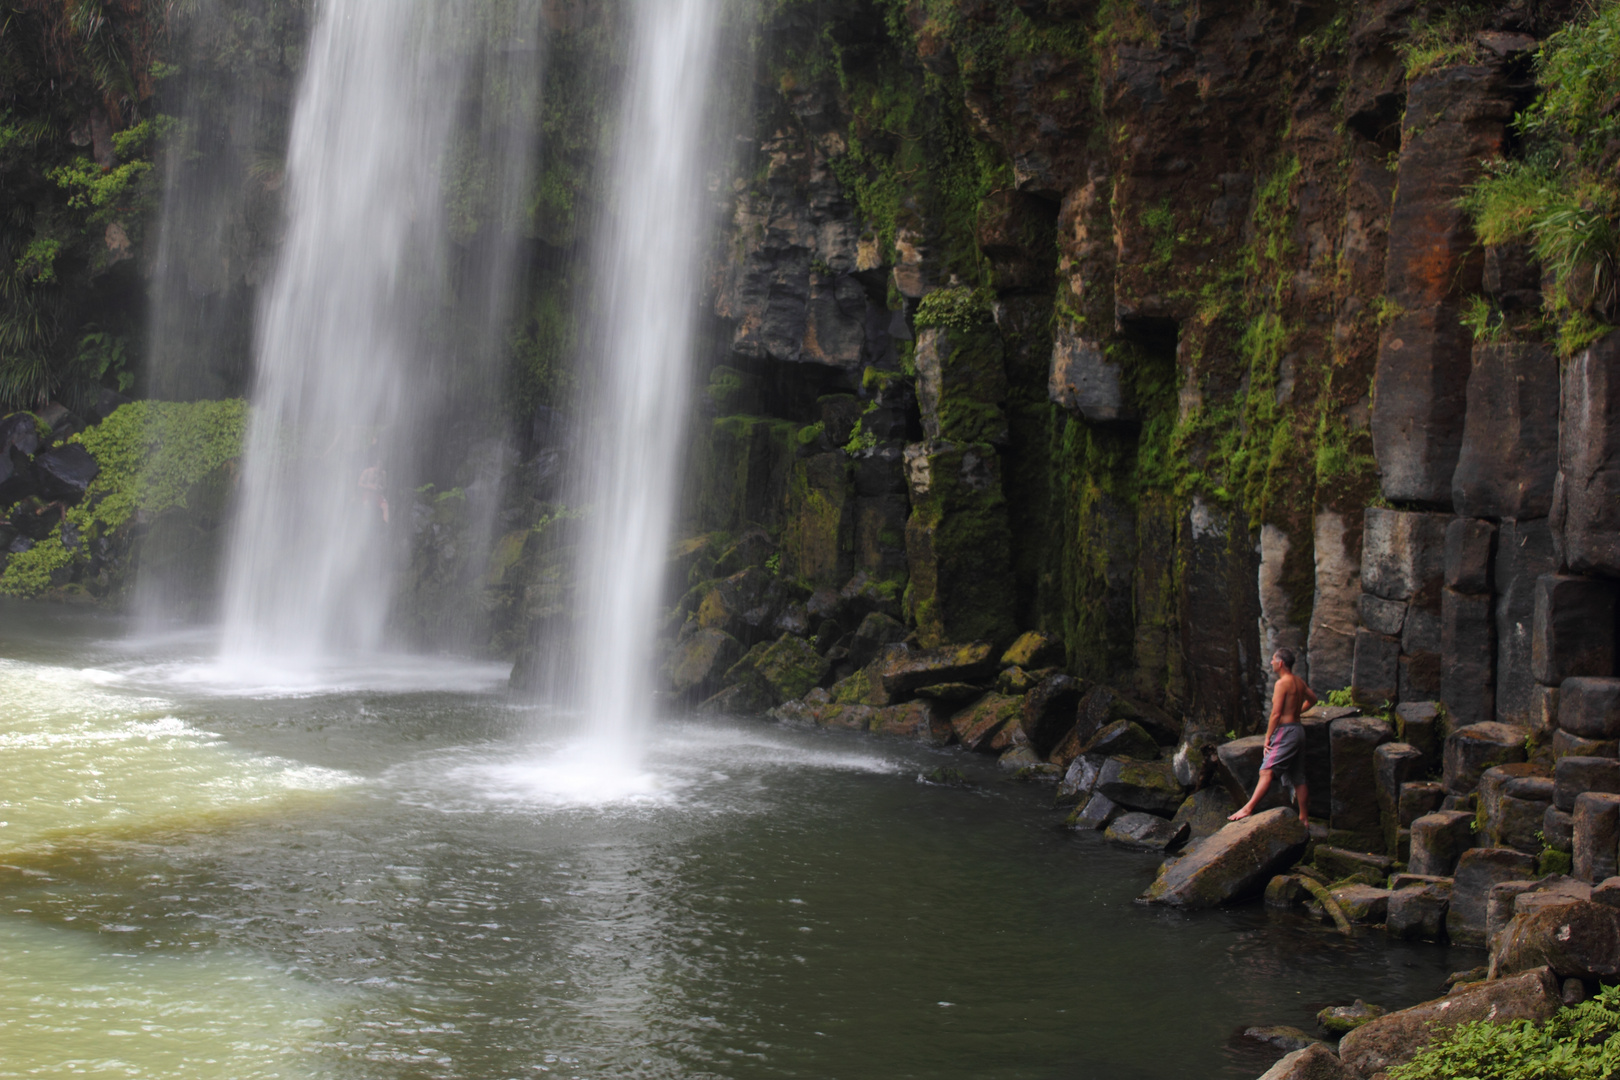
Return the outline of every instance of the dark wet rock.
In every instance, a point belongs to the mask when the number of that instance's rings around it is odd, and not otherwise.
[[[708,698],[719,688],[721,676],[740,659],[744,651],[742,644],[733,636],[715,628],[701,628],[677,644],[668,664],[670,682],[676,695],[691,698]]]
[[[1494,766],[1525,761],[1527,756],[1525,748],[1526,728],[1492,721],[1460,728],[1449,735],[1445,743],[1442,780],[1448,793],[1459,795],[1467,794],[1476,788],[1483,773]]]
[[[751,567],[764,567],[776,548],[767,533],[761,528],[753,528],[745,531],[735,543],[720,554],[716,563],[714,576],[723,578],[730,577]]]
[[[1065,657],[1061,640],[1050,638],[1036,631],[1028,631],[1021,635],[1002,655],[999,663],[1003,668],[1016,666],[1026,669],[1037,669],[1063,664]]]
[[[1159,876],[1142,896],[1143,901],[1185,908],[1208,908],[1243,899],[1260,892],[1273,875],[1293,864],[1307,845],[1310,835],[1295,813],[1279,807],[1230,824],[1201,843],[1196,850],[1160,870]]]
[[[1264,755],[1265,736],[1253,735],[1223,743],[1216,747],[1217,761],[1226,774],[1227,786],[1235,796],[1240,793],[1245,801],[1255,789]],[[1267,809],[1289,804],[1281,783],[1276,783],[1263,800],[1263,807]]]
[[[1397,879],[1393,882],[1386,913],[1386,932],[1389,937],[1404,940],[1444,941],[1445,937],[1446,919],[1452,884],[1450,880],[1434,879],[1406,884]]]
[[[1323,1043],[1317,1042],[1288,1054],[1267,1071],[1259,1080],[1357,1080],[1355,1074],[1344,1066],[1337,1055]]]
[[[1341,1036],[1387,1014],[1387,1010],[1377,1005],[1370,1005],[1358,997],[1352,1005],[1332,1006],[1320,1010],[1316,1015],[1317,1023],[1327,1032],[1336,1036]]]
[[[1445,536],[1444,573],[1445,585],[1457,592],[1470,595],[1489,594],[1492,590],[1492,571],[1496,554],[1497,527],[1493,522],[1459,515],[1448,523]]]
[[[38,419],[32,413],[22,411],[9,414],[0,419],[0,455],[14,448],[25,458],[30,457],[37,452],[41,444]]]
[[[1566,679],[1583,676],[1604,677],[1615,675],[1615,621],[1620,582],[1561,575],[1545,575],[1536,579],[1531,659],[1534,678],[1544,685],[1562,685]]]
[[[1589,791],[1611,793],[1620,793],[1620,760],[1603,757],[1566,756],[1559,759],[1554,766],[1555,779],[1553,801],[1558,810],[1568,812],[1573,811],[1576,799],[1581,794]]]
[[[83,420],[60,403],[54,402],[37,411],[37,416],[50,428],[52,438],[57,441],[64,440],[82,431],[85,427]]]
[[[1102,793],[1093,793],[1070,815],[1065,824],[1072,829],[1083,831],[1098,831],[1103,829],[1124,810]]]
[[[1342,1061],[1358,1074],[1369,1077],[1410,1060],[1419,1050],[1460,1023],[1490,1019],[1499,1023],[1520,1018],[1538,1022],[1549,1019],[1561,1006],[1560,988],[1552,972],[1544,968],[1525,972],[1505,979],[1475,984],[1458,992],[1372,1021],[1347,1034],[1339,1046]]]
[[[1244,1038],[1269,1045],[1281,1050],[1290,1052],[1300,1050],[1313,1045],[1320,1045],[1323,1041],[1298,1028],[1284,1025],[1248,1027],[1243,1033]]]
[[[1391,890],[1360,882],[1335,887],[1330,893],[1349,922],[1356,924],[1380,924],[1385,922]]]
[[[1603,880],[1593,888],[1590,898],[1596,902],[1603,903],[1620,910],[1620,877],[1612,877]]]
[[[1048,671],[1044,674],[1037,674],[1016,666],[1003,669],[996,677],[995,689],[1000,693],[1010,695],[1022,695],[1028,693],[1048,674],[1056,674]]]
[[[699,713],[707,715],[736,716],[757,714],[770,709],[772,704],[770,695],[762,686],[751,681],[723,688],[696,706]],[[807,714],[802,717],[795,713],[794,721],[802,720],[806,723],[815,723],[814,719]]]
[[[1022,702],[1020,698],[993,693],[984,695],[978,701],[952,715],[951,724],[959,742],[969,750],[990,751],[992,738],[1003,729],[1017,726],[1022,716]]]
[[[1184,799],[1184,792],[1170,763],[1161,761],[1141,761],[1129,758],[1111,757],[1103,766],[1096,785],[1096,789],[1127,809],[1143,811],[1168,817],[1176,812]]]
[[[1075,727],[1078,706],[1082,695],[1082,684],[1073,677],[1065,674],[1056,674],[1043,679],[1023,700],[1022,728],[1032,747],[1044,757]]]
[[[869,730],[876,734],[918,739],[941,747],[953,739],[952,727],[931,701],[919,700],[878,709],[872,717]]]
[[[1541,343],[1497,343],[1477,342],[1473,347],[1461,452],[1452,479],[1452,499],[1457,513],[1474,517],[1529,519],[1547,516],[1551,508],[1554,482],[1558,467],[1559,362],[1551,347]]]
[[[1188,827],[1188,843],[1196,843],[1216,834],[1226,826],[1228,817],[1236,808],[1236,804],[1222,788],[1212,786],[1195,791],[1185,799],[1172,819],[1173,823],[1184,824]]]
[[[0,450],[0,507],[11,505],[36,493],[38,489],[30,462],[27,456],[16,448]]]
[[[1186,838],[1188,827],[1184,824],[1179,825],[1162,817],[1139,811],[1130,811],[1120,815],[1105,829],[1104,837],[1111,842],[1137,850],[1154,851],[1165,851],[1183,842]]]
[[[804,604],[795,602],[785,605],[774,618],[770,628],[780,634],[790,634],[802,637],[809,636],[811,628],[810,618]],[[812,638],[811,644],[814,648],[815,642]]]
[[[1525,881],[1533,879],[1536,873],[1536,860],[1528,855],[1508,848],[1475,848],[1463,853],[1458,861],[1446,924],[1448,938],[1455,944],[1486,946],[1487,902],[1492,887],[1502,882],[1516,880]]]
[[[1130,720],[1118,720],[1104,727],[1084,745],[1082,752],[1112,757],[1129,757],[1144,761],[1156,759],[1159,755],[1158,745],[1147,732]]]
[[[1285,910],[1299,906],[1312,899],[1312,895],[1304,885],[1301,876],[1294,874],[1280,874],[1274,876],[1267,885],[1264,892],[1264,902],[1267,907]]]
[[[1620,794],[1587,792],[1577,796],[1572,815],[1573,875],[1579,880],[1596,883],[1620,873],[1617,863],[1617,846],[1620,842]]]
[[[905,700],[923,686],[947,682],[981,682],[991,679],[996,672],[995,660],[990,646],[985,642],[934,649],[911,649],[903,645],[888,645],[871,664],[870,679],[885,700],[873,703],[881,705]]]
[[[1396,711],[1398,740],[1419,749],[1425,756],[1426,762],[1431,766],[1439,761],[1442,752],[1445,721],[1438,702],[1428,701],[1401,702]]]
[[[1503,976],[1546,966],[1562,978],[1609,982],[1620,974],[1620,909],[1588,899],[1560,896],[1540,905],[1528,905],[1508,923],[1492,954],[1492,971]]]
[[[1010,557],[1011,541],[999,456],[989,445],[928,442],[909,445],[905,451],[912,512],[905,529],[909,576],[907,592],[921,641],[1008,640],[1014,628],[1014,583]],[[990,659],[992,676],[999,653]]]
[[[1585,738],[1604,740],[1620,738],[1620,678],[1573,677],[1564,680],[1559,689],[1558,700],[1557,725],[1560,729]]]
[[[1548,806],[1544,813],[1542,824],[1543,839],[1546,846],[1560,852],[1573,854],[1573,816],[1571,812],[1559,809],[1555,806]]]
[[[1435,876],[1451,876],[1463,852],[1473,846],[1473,815],[1465,812],[1441,810],[1416,819],[1411,826],[1409,870],[1415,874]]]
[[[1382,845],[1382,832],[1377,795],[1377,747],[1394,739],[1393,727],[1386,721],[1369,717],[1345,717],[1332,722],[1330,732],[1332,752],[1331,809],[1331,835],[1337,845],[1373,851]]]
[[[94,401],[86,410],[86,418],[91,425],[99,424],[124,405],[133,400],[108,388],[102,387]]]
[[[950,682],[921,687],[916,691],[917,697],[933,702],[939,707],[946,710],[953,710],[982,696],[984,692],[982,687],[967,683]]]
[[[768,629],[775,610],[770,598],[770,588],[774,579],[763,570],[756,567],[744,570],[715,584],[708,592],[698,607],[697,622],[700,627],[722,630],[746,644],[757,643]]]
[[[857,667],[864,667],[875,659],[882,647],[903,641],[907,633],[905,626],[900,621],[880,612],[871,612],[863,618],[849,645],[849,660]]]
[[[1108,759],[1102,755],[1085,754],[1077,756],[1069,763],[1059,784],[1056,799],[1057,805],[1077,805],[1094,791],[1103,766]]]
[[[1163,747],[1175,746],[1181,739],[1182,725],[1164,712],[1149,705],[1129,699],[1108,686],[1096,686],[1087,690],[1079,706],[1077,723],[1089,734],[1122,720],[1134,722],[1151,736],[1157,745]]]
[[[25,538],[35,542],[45,540],[63,519],[64,509],[60,502],[44,503],[35,497],[30,497],[14,507],[8,519],[13,527]]]
[[[812,643],[800,637],[785,634],[774,643],[768,646],[753,663],[753,669],[770,689],[775,700],[781,702],[799,698],[818,685],[828,669],[828,661],[816,652]]]
[[[1313,863],[1331,881],[1336,882],[1354,878],[1366,884],[1381,885],[1386,881],[1393,867],[1393,860],[1385,856],[1349,850],[1328,845],[1319,844],[1314,848]]]
[[[82,498],[91,482],[99,474],[99,465],[91,454],[81,445],[75,443],[56,447],[37,454],[32,463],[35,480],[42,495],[50,499],[73,501]]]
[[[1480,840],[1489,846],[1508,847],[1530,854],[1538,854],[1543,846],[1540,835],[1545,812],[1553,799],[1554,785],[1550,769],[1530,762],[1493,767],[1482,774],[1478,791],[1479,800]]]
[[[1010,771],[1016,771],[1045,764],[1035,753],[1032,748],[1024,744],[1016,744],[1009,747],[1002,752],[998,758],[997,763],[1000,768]]]

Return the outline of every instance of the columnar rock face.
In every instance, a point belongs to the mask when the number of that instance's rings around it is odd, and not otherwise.
[[[1331,727],[1332,755],[1332,799],[1331,834],[1336,844],[1371,851],[1384,846],[1377,796],[1378,784],[1378,748],[1393,739],[1393,731],[1387,721],[1359,717],[1334,720]]]
[[[1456,200],[1463,187],[1478,176],[1481,160],[1496,156],[1516,107],[1501,64],[1457,66],[1417,78],[1408,85],[1400,162],[1401,178],[1391,216],[1386,293],[1399,307],[1380,339],[1372,427],[1384,494],[1388,499],[1449,506],[1464,433],[1471,350],[1470,336],[1459,324],[1456,313],[1463,297],[1479,288],[1483,265],[1470,228]]]
[[[1560,416],[1559,469],[1553,514],[1566,563],[1572,572],[1620,575],[1620,452],[1620,335],[1611,334],[1575,356],[1567,365],[1563,377]]]
[[[1556,567],[1552,530],[1545,518],[1526,522],[1505,521],[1500,524],[1494,570],[1497,663],[1495,696],[1498,721],[1525,725],[1531,721],[1536,682],[1532,674],[1532,662],[1536,585],[1539,576],[1553,573]]]
[[[1457,513],[1480,518],[1532,519],[1546,517],[1552,508],[1554,482],[1558,468],[1559,430],[1559,364],[1550,346],[1537,343],[1479,343],[1473,347],[1471,373],[1468,378],[1464,433],[1459,459],[1452,477],[1452,499]]]
[[[1492,888],[1501,882],[1516,880],[1528,881],[1535,876],[1536,860],[1529,855],[1506,848],[1476,848],[1463,853],[1458,862],[1447,920],[1447,932],[1450,939],[1457,944],[1481,946],[1486,944],[1486,904]]]
[[[1620,586],[1611,581],[1564,575],[1545,575],[1536,580],[1532,644],[1532,673],[1538,682],[1555,686],[1574,676],[1609,676],[1615,673],[1615,624]]]
[[[987,444],[918,443],[905,450],[913,513],[906,524],[906,546],[910,574],[909,613],[925,645],[980,639],[1010,641],[1014,634],[1012,577],[1010,573],[1010,538],[998,456]]]

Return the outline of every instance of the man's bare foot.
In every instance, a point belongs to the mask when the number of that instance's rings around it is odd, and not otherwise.
[[[1238,821],[1246,818],[1252,815],[1252,810],[1246,808],[1242,808],[1227,817],[1229,821]]]

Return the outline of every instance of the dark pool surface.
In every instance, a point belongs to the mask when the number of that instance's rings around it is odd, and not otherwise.
[[[13,604],[0,609],[0,729],[23,734],[0,744],[1,809],[23,833],[0,830],[0,928],[9,927],[12,971],[0,991],[0,1076],[45,1074],[56,1050],[32,999],[72,981],[86,1041],[99,1036],[96,978],[151,963],[174,1046],[194,1042],[193,1057],[118,1051],[128,1076],[207,1075],[210,1048],[233,1038],[226,999],[245,984],[277,1014],[228,1049],[237,1075],[381,1077],[1074,1078],[1254,1078],[1281,1054],[1238,1037],[1248,1024],[1312,1026],[1315,1010],[1358,997],[1396,1008],[1438,994],[1446,972],[1473,959],[1371,935],[1349,939],[1253,908],[1189,915],[1132,904],[1157,862],[1060,829],[1046,790],[1008,782],[983,759],[859,736],[785,729],[765,721],[656,724],[639,769],[621,770],[544,735],[545,720],[488,689],[488,669],[466,669],[455,692],[283,689],[228,694],[187,666],[195,641],[129,649],[107,619]],[[147,794],[116,816],[74,801],[89,783],[104,804],[124,786]],[[968,787],[928,785],[918,775],[941,764],[965,770]],[[48,767],[70,751],[95,780]],[[62,826],[41,820],[53,801],[73,808]],[[96,715],[94,730],[75,725],[75,701]],[[386,664],[355,681],[387,684]]]

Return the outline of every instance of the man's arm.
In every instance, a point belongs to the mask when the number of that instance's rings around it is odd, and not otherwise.
[[[1274,687],[1273,702],[1268,722],[1265,740],[1265,747],[1269,749],[1275,732],[1284,710],[1286,698],[1283,682],[1280,678]]]

